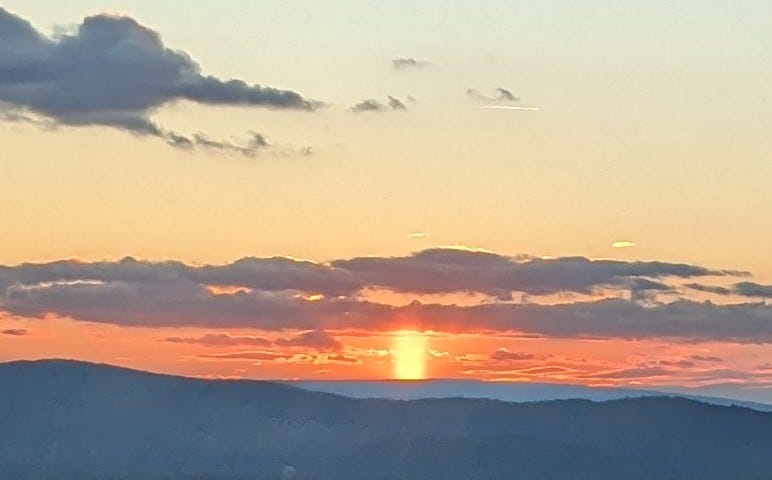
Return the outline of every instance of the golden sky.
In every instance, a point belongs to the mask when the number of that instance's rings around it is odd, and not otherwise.
[[[5,0],[0,16],[0,285],[0,359],[70,357],[192,375],[262,378],[345,378],[446,377],[642,386],[721,386],[758,391],[763,399],[772,385],[772,262],[764,247],[772,243],[770,175],[772,109],[767,2],[749,1],[741,8],[709,1],[698,9],[666,2],[629,5],[603,0],[580,6],[531,2],[448,2],[442,10],[422,1],[377,5],[346,1],[318,4],[237,1],[186,8],[186,2]]]

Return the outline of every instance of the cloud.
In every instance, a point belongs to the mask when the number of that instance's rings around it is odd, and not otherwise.
[[[125,16],[99,15],[86,17],[73,33],[62,34],[52,39],[41,34],[27,21],[0,7],[0,101],[20,111],[6,115],[25,116],[28,111],[52,120],[58,124],[74,126],[95,125],[118,128],[135,134],[156,136],[177,147],[206,147],[252,154],[262,146],[255,136],[247,145],[239,146],[226,142],[212,141],[201,135],[189,137],[167,130],[150,120],[150,115],[161,106],[181,100],[212,105],[254,106],[311,111],[321,104],[305,98],[297,92],[258,85],[251,85],[239,79],[225,80],[202,73],[198,64],[184,52],[168,48],[158,33]]]
[[[601,287],[629,288],[632,283],[650,289],[667,289],[663,284],[654,284],[651,280],[672,277],[686,278],[717,275],[722,276],[730,273],[691,265],[660,262],[627,262],[611,260],[592,260],[582,257],[566,257],[554,259],[529,258],[522,260],[490,252],[445,248],[435,248],[421,251],[406,257],[361,257],[330,262],[331,266],[347,271],[363,283],[404,292],[428,294],[458,292],[475,292],[506,299],[511,298],[514,291],[533,295],[547,295],[561,292],[590,293]]]
[[[520,98],[516,96],[509,90],[502,87],[496,88],[494,96],[486,96],[476,89],[470,88],[466,90],[467,95],[472,98],[477,100],[489,102],[507,102],[516,103],[520,101]]]
[[[375,287],[416,294],[474,292],[504,299],[512,298],[513,292],[535,295],[548,295],[567,292],[589,294],[601,289],[628,289],[668,291],[670,287],[663,281],[669,277],[684,278],[736,275],[743,272],[709,269],[701,266],[653,261],[633,262],[610,260],[594,260],[583,257],[539,258],[506,256],[491,252],[448,248],[430,248],[407,256],[391,257],[361,257],[334,260],[326,264],[281,257],[256,258],[246,257],[229,264],[192,266],[173,261],[158,262],[142,261],[129,257],[113,262],[85,262],[66,260],[38,264],[28,263],[12,267],[0,265],[0,292],[17,285],[16,294],[39,286],[66,287],[72,282],[91,282],[103,289],[120,284],[134,285],[172,284],[177,287],[198,291],[210,286],[233,286],[265,292],[298,291],[330,297],[350,296],[366,288]]]
[[[720,295],[730,295],[733,291],[729,288],[718,286],[712,286],[704,285],[696,283],[689,283],[684,285],[684,287],[697,291],[717,294]]]
[[[276,340],[275,345],[285,347],[299,347],[310,348],[318,350],[339,350],[342,346],[341,342],[321,330],[312,330],[288,339],[280,338]]]
[[[407,237],[416,239],[419,238],[424,238],[429,236],[430,234],[426,232],[412,232],[407,235],[409,236]]]
[[[324,354],[316,357],[314,363],[321,364],[335,363],[340,364],[361,364],[362,362],[359,358],[340,354]]]
[[[423,60],[419,60],[411,57],[404,57],[400,58],[396,58],[392,60],[392,65],[394,69],[400,70],[404,70],[428,66],[429,62]]]
[[[638,245],[634,242],[628,241],[616,241],[610,245],[614,248],[629,248],[637,246]]]
[[[348,295],[362,288],[362,284],[345,271],[314,262],[283,257],[269,257],[265,258],[245,257],[229,264],[193,266],[174,261],[154,262],[126,257],[118,261],[106,262],[83,262],[76,260],[62,260],[45,263],[27,263],[12,267],[0,266],[0,296],[8,288],[14,285],[32,287],[60,283],[64,285],[87,281],[104,286],[112,284],[141,285],[169,284],[187,288],[202,289],[206,286],[236,286],[269,292],[294,291],[321,293],[330,296]]]
[[[667,376],[672,373],[670,370],[659,367],[638,367],[636,368],[621,369],[612,371],[593,374],[585,376],[585,378],[623,379],[631,379],[657,377]]]
[[[165,132],[167,143],[175,147],[183,149],[192,149],[197,147],[201,147],[222,152],[230,152],[239,153],[248,156],[253,156],[262,150],[271,146],[265,137],[261,133],[251,132],[249,141],[244,144],[236,144],[229,141],[215,140],[208,138],[205,134],[197,133],[190,137],[185,136],[174,132]]]
[[[531,354],[518,352],[512,352],[505,348],[501,348],[493,352],[490,356],[492,360],[501,361],[515,361],[530,360],[535,358],[535,356]]]
[[[351,111],[356,113],[378,111],[384,111],[387,109],[386,106],[374,99],[367,99],[351,107]]]
[[[195,344],[210,347],[245,346],[253,346],[266,347],[274,345],[271,340],[261,337],[239,336],[231,336],[228,334],[206,334],[199,337],[168,337],[161,340],[172,343]]]
[[[326,332],[340,330],[397,331],[409,321],[412,328],[445,332],[501,332],[565,338],[674,338],[690,341],[772,342],[772,305],[757,303],[718,304],[681,298],[665,303],[657,300],[652,293],[674,291],[668,279],[727,275],[738,273],[692,265],[652,261],[630,262],[569,257],[552,259],[504,256],[493,252],[436,248],[401,257],[364,257],[334,260],[325,264],[285,258],[245,258],[229,264],[195,266],[173,261],[151,262],[128,258],[114,262],[82,262],[70,260],[0,267],[0,312],[27,318],[42,318],[51,315],[85,321],[132,326],[191,326],[211,328],[253,328],[270,331],[300,330],[307,331],[297,337],[285,338],[275,344],[322,349],[339,349],[339,343]],[[365,300],[361,292],[380,287],[417,295],[441,293],[478,292],[495,298],[469,305],[411,303],[402,307]],[[561,303],[513,303],[512,292],[542,295],[569,293],[592,293],[600,291],[619,292],[591,301],[565,301]],[[263,346],[263,341],[211,335],[198,338],[172,338],[172,342],[239,344]],[[648,292],[643,303],[639,294],[624,299],[622,292]]]
[[[8,329],[0,330],[0,334],[4,335],[13,336],[24,336],[28,334],[28,331],[25,329],[18,328],[14,329]]]
[[[374,99],[366,99],[352,106],[350,110],[355,113],[372,112],[384,112],[390,110],[407,110],[406,105],[400,100],[392,96],[387,96],[388,105],[381,103]]]
[[[655,293],[670,292],[674,292],[678,289],[674,287],[658,281],[654,281],[643,277],[637,277],[635,278],[631,278],[630,285],[631,298],[639,300],[652,300],[656,297]]]
[[[406,110],[407,108],[403,102],[396,98],[392,96],[388,96],[388,103],[390,107],[394,110]]]
[[[736,283],[730,287],[712,286],[695,283],[686,284],[685,287],[698,291],[712,293],[720,295],[736,295],[757,298],[767,299],[772,298],[772,285],[764,285],[753,282],[747,281]]]
[[[198,358],[218,360],[236,360],[259,361],[264,361],[285,360],[291,358],[292,355],[283,354],[267,351],[248,351],[246,352],[222,353],[198,355]]]
[[[733,285],[734,292],[741,295],[749,297],[772,298],[772,285],[763,285],[752,282],[741,282]]]
[[[689,357],[692,360],[701,362],[718,363],[722,363],[725,361],[721,358],[716,356],[705,356],[697,354],[694,354]]]
[[[510,91],[499,86],[496,90],[497,95],[496,98],[497,100],[513,102],[518,102],[520,99],[517,97]]]

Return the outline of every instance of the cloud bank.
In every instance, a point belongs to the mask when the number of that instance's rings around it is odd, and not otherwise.
[[[247,327],[271,331],[304,330],[300,336],[276,340],[276,344],[334,350],[340,344],[325,332],[351,328],[386,332],[407,327],[452,332],[496,332],[563,337],[676,338],[688,341],[709,340],[772,343],[772,305],[761,302],[719,304],[689,299],[678,281],[704,277],[729,279],[745,273],[685,264],[652,261],[632,262],[571,257],[550,259],[506,256],[490,252],[437,247],[401,257],[360,257],[320,263],[283,258],[245,258],[229,264],[196,266],[174,261],[152,262],[128,258],[115,262],[82,262],[70,260],[0,267],[0,312],[33,319],[53,315],[81,320],[131,326],[191,326],[221,328]],[[437,294],[482,294],[489,300],[470,305],[413,302],[402,306],[364,299],[363,293],[381,288],[418,296]],[[198,338],[166,338],[170,342],[209,345],[238,345],[269,346],[261,337],[206,336]],[[532,301],[546,295],[558,295],[566,299],[560,303]],[[531,301],[516,301],[515,293],[527,295]],[[590,295],[590,299],[570,299],[579,295]],[[746,293],[765,293],[756,287]],[[740,282],[738,290],[750,282]]]

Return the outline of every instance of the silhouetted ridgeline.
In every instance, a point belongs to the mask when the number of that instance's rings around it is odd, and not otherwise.
[[[202,479],[276,479],[293,475],[298,479],[422,479],[562,479],[642,479],[769,480],[772,476],[772,414],[742,408],[715,406],[680,398],[642,398],[595,403],[584,399],[515,404],[481,399],[447,399],[404,401],[351,399],[268,382],[195,380],[67,361],[0,363],[0,479],[36,480],[147,479],[159,480]]]

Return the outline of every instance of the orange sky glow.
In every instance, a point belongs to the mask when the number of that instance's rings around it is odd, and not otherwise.
[[[303,332],[268,332],[250,329],[146,328],[85,323],[50,316],[42,320],[7,319],[2,323],[6,330],[25,329],[26,335],[0,335],[0,361],[45,358],[75,358],[152,371],[213,378],[290,379],[360,379],[471,378],[490,381],[543,382],[594,385],[651,387],[665,385],[697,387],[718,383],[753,384],[770,382],[772,365],[763,362],[770,352],[766,345],[719,342],[676,342],[664,340],[566,339],[506,334],[466,334],[403,330],[391,332],[331,331],[326,332],[340,343],[328,347],[278,346],[283,339]],[[253,339],[266,339],[263,346],[247,345]]]

